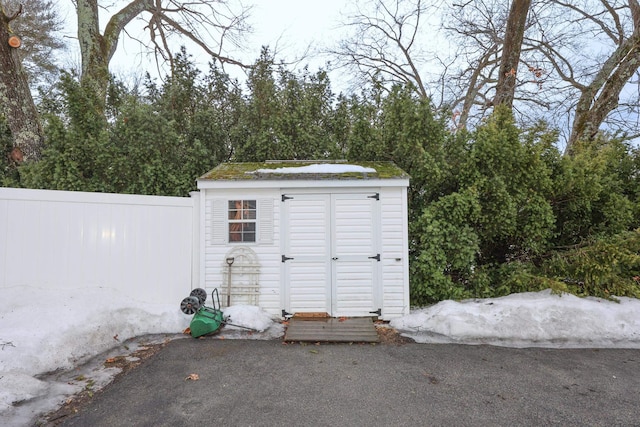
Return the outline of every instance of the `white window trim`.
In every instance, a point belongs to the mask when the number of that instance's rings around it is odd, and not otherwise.
[[[242,196],[231,198],[216,198],[211,201],[211,220],[208,242],[209,245],[250,245],[272,244],[274,240],[274,199],[270,198],[260,198],[248,196]],[[246,221],[255,222],[256,226],[255,234],[256,238],[255,242],[229,241],[229,217],[228,219],[229,208],[228,203],[233,200],[241,200],[243,201],[256,200],[256,219]]]

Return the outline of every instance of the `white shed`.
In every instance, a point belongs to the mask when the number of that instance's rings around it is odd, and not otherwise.
[[[223,163],[197,180],[200,193],[200,283],[210,295],[212,288],[219,288],[222,305],[249,304],[259,306],[275,316],[302,313],[326,313],[332,317],[351,316],[377,316],[386,320],[409,313],[407,196],[408,175],[391,162],[329,163],[305,161],[271,161],[264,163]]]

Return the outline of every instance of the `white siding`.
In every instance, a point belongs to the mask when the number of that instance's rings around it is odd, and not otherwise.
[[[382,257],[383,303],[383,318],[388,319],[401,316],[409,313],[409,288],[408,265],[407,206],[406,190],[399,188],[383,189],[380,196],[381,208]]]
[[[178,303],[192,287],[205,287],[209,293],[226,282],[227,256],[237,247],[250,248],[255,254],[259,287],[258,304],[274,316],[280,315],[288,296],[284,281],[285,264],[280,261],[285,248],[282,240],[283,210],[282,194],[294,190],[297,194],[331,195],[343,220],[335,225],[349,230],[350,237],[330,248],[341,261],[335,264],[336,280],[346,283],[335,296],[330,294],[328,310],[336,311],[362,303],[362,311],[373,302],[373,309],[381,307],[384,320],[408,314],[409,304],[407,213],[406,186],[375,181],[369,189],[363,181],[334,183],[327,188],[326,181],[295,183],[288,181],[266,183],[252,181],[242,184],[235,182],[228,188],[206,188],[188,198],[162,197],[13,189],[0,189],[0,286],[44,286],[65,288],[95,286],[113,287],[140,301]],[[227,239],[227,201],[241,199],[258,201],[258,243],[229,243]],[[342,200],[342,194],[380,193],[380,201],[371,201],[379,213],[379,222],[358,221],[363,206]],[[372,234],[372,245],[380,249],[381,261],[356,262],[347,257],[359,254]],[[311,266],[301,266],[295,274],[306,280],[315,280],[325,272],[315,272]],[[314,251],[314,245],[299,241],[299,248],[293,248],[293,252]],[[239,277],[245,282],[253,273],[244,271]],[[296,304],[307,304],[301,294]],[[376,280],[379,285],[371,288],[367,284]]]
[[[62,288],[106,287],[119,290],[134,299],[146,302],[178,303],[192,287],[192,262],[194,219],[194,204],[192,198],[180,198],[0,188],[0,286],[4,287],[29,285],[39,287]]]
[[[202,229],[202,274],[208,291],[225,283],[226,257],[235,246],[246,245],[254,251],[260,265],[259,282],[260,286],[259,305],[272,315],[279,316],[282,309],[298,311],[323,311],[339,313],[346,307],[362,306],[358,314],[368,313],[369,307],[382,309],[382,318],[386,320],[409,313],[407,213],[406,186],[389,186],[388,182],[381,187],[365,188],[360,180],[353,188],[347,180],[340,186],[323,187],[324,181],[310,182],[303,188],[288,181],[274,181],[269,188],[264,181],[241,182],[233,181],[224,189],[225,182],[216,182],[216,188],[204,188],[200,190],[204,195]],[[339,195],[379,193],[380,200],[367,199],[375,206],[379,220],[370,222],[375,229],[373,234],[365,221],[347,220],[338,226],[350,228],[351,236],[341,243],[344,263],[336,263],[334,280],[347,278],[339,293],[335,288],[329,298],[325,297],[327,268],[326,262],[303,263],[303,256],[311,255],[315,251],[325,251],[325,245],[309,240],[286,245],[284,227],[310,227],[310,223],[297,219],[291,223],[283,216],[285,202],[281,200],[282,194],[315,195],[309,199],[316,199],[321,195],[334,198],[344,218],[354,218],[363,213],[356,210],[363,208],[348,202]],[[212,241],[213,227],[226,227],[226,222],[222,226],[214,221],[213,208],[214,200],[228,201],[238,199],[258,201],[258,243],[232,243]],[[356,253],[349,248],[359,233],[375,235],[371,243],[380,253],[381,261],[369,260],[355,264],[345,256]],[[282,254],[299,258],[294,262],[282,263]],[[308,220],[318,213],[309,207],[301,207],[300,216],[305,208],[310,210]],[[293,277],[294,289],[290,288],[286,276]],[[271,211],[273,222],[265,222],[265,217]],[[336,255],[322,252],[329,260]],[[377,286],[369,287],[370,282],[377,282]],[[295,282],[306,285],[295,287]]]
[[[228,268],[226,261],[227,256],[237,247],[248,247],[254,251],[259,265],[258,282],[260,286],[258,301],[258,305],[273,315],[280,315],[281,311],[280,272],[279,210],[280,194],[277,189],[243,190],[203,189],[204,201],[204,208],[202,226],[204,228],[201,261],[203,274],[204,287],[209,295],[214,288],[220,288],[226,283]],[[228,242],[227,233],[227,201],[239,199],[246,200],[256,200],[258,208],[257,229],[258,242],[252,243]],[[231,304],[235,302],[232,297]],[[221,301],[224,306],[226,301]]]

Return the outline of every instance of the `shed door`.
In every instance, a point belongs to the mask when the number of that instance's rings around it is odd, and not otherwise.
[[[378,283],[379,250],[378,237],[379,216],[376,196],[371,193],[352,194],[324,194],[286,195],[283,208],[284,279],[285,310],[291,313],[310,312],[326,312],[333,316],[368,316],[380,307]]]
[[[285,308],[289,313],[304,312],[330,312],[331,247],[329,234],[330,226],[330,197],[326,195],[296,195],[284,201],[284,219],[283,230],[284,254],[282,259],[284,264],[284,282]]]

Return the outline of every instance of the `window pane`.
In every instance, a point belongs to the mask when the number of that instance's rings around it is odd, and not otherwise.
[[[253,223],[243,223],[243,229],[242,227],[243,232],[255,232],[255,223],[251,222]]]
[[[241,215],[242,211],[241,212],[242,206],[242,201],[236,200],[231,200],[233,201],[229,201],[229,212],[228,219],[233,220],[238,220],[242,219]]]
[[[243,204],[243,219],[256,219],[256,201],[254,200],[252,201],[244,201]]]
[[[255,233],[253,232],[249,233],[244,234],[243,239],[244,242],[255,242]]]

